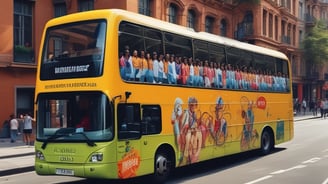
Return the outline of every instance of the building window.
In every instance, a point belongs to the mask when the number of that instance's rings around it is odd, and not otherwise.
[[[146,16],[151,16],[150,4],[150,0],[139,0],[139,4],[138,2],[139,8],[139,14],[148,15]]]
[[[303,36],[303,31],[301,30],[299,30],[299,39],[298,37],[299,44],[302,44]],[[303,48],[303,45],[299,46],[302,48]]]
[[[222,19],[220,25],[220,35],[223,36],[227,36],[227,23],[225,19]]]
[[[172,23],[177,24],[178,22],[178,7],[174,4],[171,3],[169,6],[168,15],[168,19],[170,23]]]
[[[205,32],[212,33],[213,33],[214,18],[209,16],[208,15],[205,19]]]
[[[54,17],[59,17],[67,14],[66,6],[65,2],[61,3],[58,3],[54,4]]]
[[[29,1],[19,0],[15,0],[14,3],[14,61],[17,62],[24,62],[29,63],[34,62],[34,53],[32,45],[32,25],[33,17],[32,12],[33,6],[33,2]]]
[[[292,43],[295,47],[296,43],[296,33],[297,29],[296,31],[296,25],[293,25],[292,28],[293,28],[292,33]]]
[[[79,0],[78,3],[78,7],[80,12],[85,11],[93,10],[94,8],[94,0]]]
[[[193,29],[196,30],[196,14],[193,10],[189,10],[188,13],[187,21],[187,25],[188,27]]]
[[[265,10],[263,10],[263,20],[262,27],[263,25],[262,30],[263,35],[267,35],[266,26],[267,28],[267,11]]]
[[[298,15],[301,20],[304,20],[304,13],[305,15],[304,11],[303,2],[299,2],[299,15]]]
[[[278,18],[279,17],[275,16],[275,31],[274,32],[275,36],[275,40],[278,40],[278,25],[279,23]]]
[[[268,24],[269,28],[269,37],[272,38],[273,38],[273,16],[270,12],[269,15],[269,26]]]

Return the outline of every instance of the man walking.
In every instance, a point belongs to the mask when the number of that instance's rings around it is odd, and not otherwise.
[[[16,142],[18,131],[19,124],[17,119],[15,117],[13,113],[11,116],[10,114],[10,131],[11,143],[12,143]]]

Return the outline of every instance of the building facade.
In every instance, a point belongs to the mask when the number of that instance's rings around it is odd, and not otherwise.
[[[0,39],[4,44],[0,44],[0,75],[2,79],[0,83],[0,97],[2,108],[0,112],[0,130],[4,121],[13,113],[17,115],[34,111],[34,93],[37,59],[40,48],[40,42],[44,25],[49,19],[76,12],[96,9],[117,8],[139,13],[159,19],[188,27],[196,31],[208,32],[280,51],[288,56],[292,64],[294,98],[313,98],[322,97],[321,89],[326,76],[324,67],[307,70],[306,62],[302,60],[301,40],[306,34],[306,29],[315,18],[327,18],[327,2],[316,0],[261,0],[257,1],[219,0],[102,0],[3,0],[0,9],[3,17],[0,21]]]

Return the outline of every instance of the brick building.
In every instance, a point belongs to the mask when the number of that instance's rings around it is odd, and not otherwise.
[[[321,89],[324,79],[324,70],[322,69],[315,80],[306,77],[315,75],[319,70],[313,69],[307,72],[305,63],[302,59],[301,39],[305,36],[306,28],[311,25],[306,18],[327,18],[327,3],[316,0],[262,0],[257,3],[244,3],[238,4],[236,0],[118,0],[2,0],[0,8],[3,17],[0,21],[0,40],[4,43],[0,45],[0,93],[1,108],[0,115],[0,129],[2,126],[2,122],[7,119],[11,113],[19,114],[26,112],[33,112],[34,103],[34,93],[37,58],[40,47],[40,40],[44,25],[49,19],[71,13],[95,9],[114,8],[124,9],[157,18],[166,21],[192,28],[196,31],[203,31],[232,38],[253,44],[281,51],[290,58],[293,70],[293,84],[294,98],[306,98],[321,97]]]

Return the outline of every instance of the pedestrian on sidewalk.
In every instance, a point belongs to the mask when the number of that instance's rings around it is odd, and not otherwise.
[[[19,124],[17,119],[16,119],[14,114],[11,114],[10,117],[10,133],[11,143],[17,142],[16,141],[18,133]]]
[[[323,113],[323,118],[325,119],[327,115],[328,109],[328,100],[326,99],[324,100]]]
[[[30,145],[32,144],[31,140],[32,128],[32,122],[33,122],[36,120],[30,116],[30,113],[27,113],[23,116],[22,114],[21,117],[23,120],[24,127],[23,131],[24,141],[26,144],[26,145]]]
[[[314,100],[312,102],[311,100],[311,105],[310,105],[312,110],[311,111],[313,114],[313,116],[317,116],[318,102]]]
[[[325,103],[323,99],[320,99],[319,102],[319,106],[320,110],[321,118],[324,118],[324,104],[325,106],[324,102]]]
[[[304,98],[302,102],[303,114],[304,116],[306,111],[307,106],[306,99]]]

